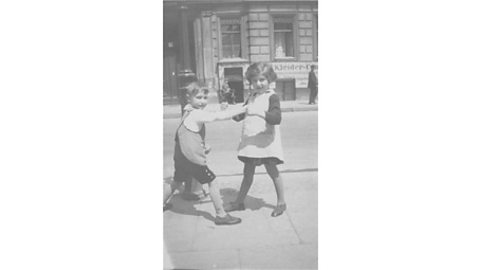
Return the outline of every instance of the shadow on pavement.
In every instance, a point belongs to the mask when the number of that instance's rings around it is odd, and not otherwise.
[[[175,194],[170,202],[173,206],[169,211],[179,214],[186,215],[197,216],[201,216],[204,218],[213,222],[215,221],[215,217],[209,212],[196,209],[195,205],[208,204],[212,204],[211,199],[207,197],[198,201],[187,201],[181,198],[180,194]],[[247,195],[244,202],[246,208],[254,211],[265,207],[273,209],[276,207],[271,204],[266,203],[263,199],[254,197]],[[230,202],[234,201],[237,195],[238,191],[232,188],[225,188],[220,190],[220,192],[224,205]],[[213,211],[213,204],[212,209]]]
[[[294,173],[309,172],[313,172],[318,171],[318,168],[304,168],[302,169],[291,169],[279,170],[280,173]],[[243,176],[243,173],[232,173],[230,174],[217,174],[217,177],[222,177],[239,176]],[[268,173],[260,171],[259,172],[255,172],[255,175],[265,175]]]
[[[246,210],[247,209],[254,210],[258,210],[264,207],[270,208],[274,210],[275,206],[271,204],[267,204],[263,199],[254,197],[247,195],[244,202]],[[236,199],[238,192],[238,190],[231,188],[225,188],[220,190],[220,191],[224,205],[228,203],[232,202]]]

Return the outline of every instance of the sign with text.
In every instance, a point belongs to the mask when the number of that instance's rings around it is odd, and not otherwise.
[[[317,62],[272,62],[273,68],[279,79],[295,79],[295,88],[307,88],[308,84],[308,74],[310,70],[311,65],[317,65]]]

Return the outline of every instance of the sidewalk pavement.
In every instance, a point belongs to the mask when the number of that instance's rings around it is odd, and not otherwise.
[[[308,111],[318,111],[318,104],[310,105],[308,104],[308,100],[290,100],[288,101],[281,101],[281,108],[282,112]],[[168,105],[163,105],[163,119],[181,118],[180,105],[178,104]],[[204,109],[211,111],[220,110],[220,104],[217,102],[212,102]],[[231,106],[241,106],[241,103],[234,105],[228,105]]]
[[[172,199],[173,208],[164,213],[164,269],[318,269],[318,250],[317,181],[318,173],[317,169],[281,171],[284,184],[287,209],[283,215],[274,218],[270,215],[276,203],[276,193],[272,182],[268,175],[262,169],[257,173],[251,188],[245,201],[246,210],[230,213],[243,219],[240,224],[228,226],[218,226],[214,224],[215,213],[213,205],[208,197],[196,202],[185,201],[177,194]],[[242,177],[241,173],[240,174],[218,175],[217,180],[224,203],[230,202],[234,200],[239,189]]]

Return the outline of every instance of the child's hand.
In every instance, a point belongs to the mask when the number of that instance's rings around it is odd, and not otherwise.
[[[228,107],[228,103],[223,103],[220,105],[220,109],[223,111],[227,109]]]
[[[209,145],[205,145],[205,154],[209,154],[209,153],[211,150],[211,146]]]

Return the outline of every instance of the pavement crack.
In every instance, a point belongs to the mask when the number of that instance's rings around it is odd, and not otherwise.
[[[292,169],[280,170],[278,171],[282,174],[294,173],[309,172],[318,172],[318,168],[304,168],[302,169]],[[239,176],[243,176],[243,172],[239,173],[221,174],[217,174],[217,177],[222,177]],[[266,172],[256,172],[255,175],[265,175],[268,173]],[[163,179],[169,179],[169,177],[165,178]]]
[[[294,225],[288,212],[287,210],[286,214],[291,225],[299,241],[299,243],[300,245],[305,244],[305,243],[300,236],[299,232],[297,230]]]

